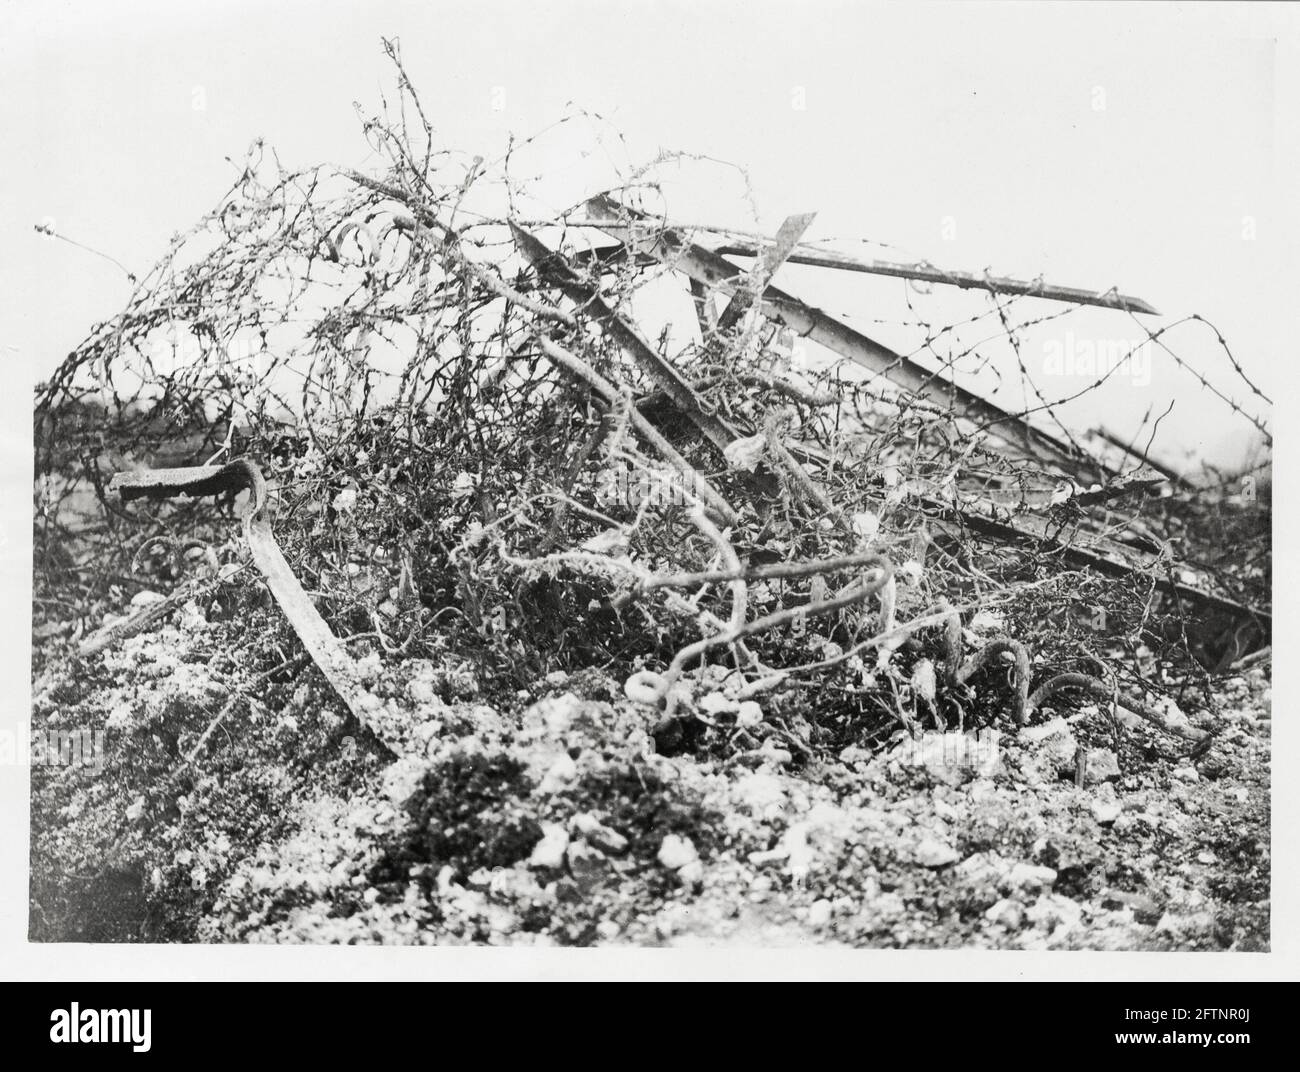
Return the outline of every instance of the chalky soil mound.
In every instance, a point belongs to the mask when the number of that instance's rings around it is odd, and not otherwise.
[[[190,606],[160,632],[133,638],[75,675],[51,672],[38,683],[37,722],[46,727],[94,724],[104,730],[106,765],[33,768],[32,935],[35,940],[588,945],[828,944],[865,947],[1057,949],[1267,950],[1269,941],[1269,682],[1265,667],[1220,682],[1223,717],[1211,748],[1194,758],[1139,718],[1119,730],[1095,706],[1043,713],[1023,732],[890,734],[870,745],[799,752],[771,744],[725,757],[654,751],[654,712],[623,697],[622,685],[595,672],[555,674],[509,704],[487,703],[468,668],[422,660],[362,660],[361,672],[405,746],[397,761],[341,714],[322,682],[288,679],[242,710],[199,759],[175,772],[223,701],[209,663],[231,625]],[[729,696],[731,676],[715,667],[689,678],[690,706],[730,732],[754,712]],[[798,711],[774,698],[757,712],[801,733]]]

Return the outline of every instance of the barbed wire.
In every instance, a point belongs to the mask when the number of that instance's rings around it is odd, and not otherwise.
[[[922,332],[923,340],[876,376],[848,375],[844,361],[796,361],[789,335],[754,308],[725,332],[698,321],[672,266],[628,256],[604,265],[587,259],[589,230],[575,225],[586,197],[548,218],[524,217],[520,206],[536,203],[514,167],[540,134],[485,162],[443,147],[390,41],[384,45],[397,73],[397,93],[361,131],[378,164],[369,174],[323,165],[291,172],[255,142],[226,195],[139,280],[122,314],[98,326],[37,391],[37,572],[43,606],[93,600],[131,573],[130,558],[143,539],[165,546],[183,531],[221,548],[220,523],[203,504],[165,503],[122,510],[103,491],[115,470],[199,464],[218,456],[257,455],[272,482],[286,549],[319,592],[335,627],[375,634],[382,607],[408,654],[453,648],[487,661],[508,685],[559,666],[683,667],[682,652],[741,651],[766,670],[825,661],[809,645],[845,646],[876,634],[874,601],[836,598],[859,579],[842,570],[745,582],[749,564],[845,558],[869,549],[918,566],[889,589],[900,613],[994,589],[1024,612],[1023,632],[1051,662],[1069,667],[1087,636],[1072,626],[1083,593],[1111,614],[1107,634],[1137,621],[1164,661],[1188,663],[1186,632],[1143,580],[1080,580],[1049,546],[1013,553],[968,527],[961,504],[992,488],[1021,494],[1053,490],[1064,474],[1031,456],[1000,449],[1002,428],[963,412],[948,387],[960,377],[1002,373],[993,345],[1010,354],[1025,403],[1010,419],[1042,418],[1080,456],[1087,451],[1061,408],[1108,383],[1119,364],[1060,399],[1037,382],[1019,340],[1032,327],[1073,315],[990,294],[986,307],[946,319],[923,312],[905,287],[905,316],[873,321]],[[665,152],[639,167],[616,164],[606,192],[644,216],[650,237],[676,231],[658,176],[683,160],[721,167],[702,155]],[[701,584],[691,599],[666,591],[614,610],[636,577],[719,573],[732,579]],[[1266,606],[1266,564],[1214,559],[1211,582]],[[1267,436],[1267,427],[1166,344],[1165,335],[1197,315],[1142,333],[1187,374]],[[889,374],[923,354],[933,359],[917,392],[889,386]],[[550,242],[541,262],[520,251],[520,229]],[[1231,372],[1268,403],[1211,325]],[[400,575],[409,578],[418,606],[387,597]],[[1129,517],[1159,527],[1173,514],[1136,506]],[[918,651],[884,645],[902,677]],[[804,606],[831,606],[813,641]],[[962,337],[992,319],[999,329],[972,344]],[[1034,580],[1036,607],[1014,594]],[[579,109],[563,121],[604,122]]]

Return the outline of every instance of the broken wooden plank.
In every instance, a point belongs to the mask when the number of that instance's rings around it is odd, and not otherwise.
[[[251,490],[254,498],[252,510],[259,513],[265,502],[265,485],[260,473],[252,464],[241,458],[224,466],[198,466],[127,471],[115,474],[108,484],[108,492],[118,492],[125,503],[138,498],[173,498],[179,495],[198,497],[214,496],[228,491]]]
[[[1159,316],[1158,310],[1141,298],[1116,292],[1113,288],[1104,292],[1046,283],[1041,280],[1026,281],[1008,277],[942,269],[931,265],[860,259],[837,253],[794,249],[784,258],[787,263],[907,279],[996,293],[1015,295]],[[722,256],[762,257],[770,247],[758,242],[731,241],[710,250]],[[604,264],[613,263],[620,257],[622,246],[600,246],[586,254],[594,261]],[[567,225],[607,229],[607,219],[566,220]]]
[[[135,611],[126,618],[102,627],[93,634],[81,641],[78,650],[79,656],[86,657],[107,649],[138,634],[182,607],[185,603],[211,589],[214,585],[201,586],[190,582],[180,587],[161,600]]]
[[[718,449],[724,451],[742,436],[736,429],[715,415],[704,411],[697,395],[673,365],[652,348],[634,327],[610,308],[591,284],[581,279],[565,258],[513,222],[509,225],[520,250],[541,275],[555,283],[571,300],[594,316],[619,344],[674,402]],[[828,514],[836,513],[833,505],[806,471],[779,443],[774,443],[774,467],[786,476],[799,492],[807,495]]]
[[[518,249],[542,276],[556,285],[573,302],[596,319],[647,374],[699,428],[702,433],[721,451],[737,439],[737,434],[714,415],[704,413],[695,392],[677,370],[665,359],[623,318],[617,315],[592,287],[580,277],[564,257],[518,225],[510,223]]]
[[[1045,283],[1040,279],[1029,281],[1006,277],[937,268],[928,264],[913,264],[876,260],[861,260],[844,255],[803,251],[791,254],[787,259],[792,263],[901,278],[990,292],[1038,298],[1152,315],[1160,315],[1156,309],[1143,299],[1119,293],[1113,288],[1103,292]],[[730,256],[762,256],[765,247],[757,243],[732,242],[714,249],[717,253]]]
[[[701,333],[701,337],[707,339],[718,331],[718,314],[711,292],[697,280],[689,279],[689,285]]]
[[[1179,597],[1200,612],[1216,612],[1257,621],[1266,632],[1271,633],[1271,613],[1199,589],[1154,572],[1160,563],[1160,555],[1139,553],[1136,549],[1106,538],[1073,530],[1067,535],[1043,518],[1032,514],[1021,514],[1003,521],[974,512],[964,512],[950,504],[930,499],[921,499],[921,503],[941,519],[945,518],[999,541],[1018,543],[1060,555],[1065,561],[1115,578],[1129,578],[1139,575],[1149,576],[1159,591]]]
[[[775,273],[785,261],[815,218],[815,213],[789,216],[778,231],[773,245],[764,248],[758,261],[749,272],[745,286],[737,292],[719,319],[718,330],[727,331],[736,324],[766,290]]]
[[[629,410],[628,419],[634,430],[680,473],[687,486],[713,514],[726,525],[735,525],[739,519],[722,495],[682,457],[668,441],[633,405]],[[620,390],[589,367],[586,363],[550,338],[545,332],[532,327],[531,334],[550,360],[593,389],[603,404],[611,409],[620,405],[623,399]]]
[[[1048,461],[1073,474],[1091,477],[1109,472],[1108,467],[974,393],[970,392],[815,308],[773,286],[759,299],[765,315],[932,403],[955,410],[954,414],[982,424],[1033,461]],[[637,215],[603,195],[588,202],[594,218],[609,221],[602,227],[613,237],[618,238],[636,254],[646,254],[710,287],[733,296],[741,286],[742,270],[719,255],[683,239],[673,231],[655,225],[644,227],[629,224],[627,217]]]

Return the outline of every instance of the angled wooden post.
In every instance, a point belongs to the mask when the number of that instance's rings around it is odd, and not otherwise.
[[[612,310],[591,285],[579,277],[567,260],[512,221],[510,225],[519,249],[541,274],[555,283],[574,302],[591,313],[623,348],[716,447],[723,451],[741,437],[736,429],[715,415],[704,410],[694,390],[681,376],[675,367],[650,346],[634,327]],[[784,475],[799,494],[806,495],[821,509],[830,514],[836,514],[834,506],[807,472],[782,444],[776,442],[773,459],[776,470]]]
[[[1096,291],[1047,283],[1041,280],[1023,280],[1007,277],[945,269],[925,263],[904,263],[876,260],[863,260],[836,253],[800,251],[785,257],[791,263],[899,278],[1018,296],[1024,296],[1158,316],[1158,310],[1141,298],[1119,293],[1113,288],[1106,291]],[[713,251],[724,256],[762,257],[770,247],[747,241],[730,241]]]
[[[764,314],[844,357],[888,379],[933,404],[954,409],[956,415],[985,426],[1031,460],[1055,464],[1067,472],[1091,477],[1109,472],[1108,467],[983,398],[959,386],[776,287],[769,287],[759,300]],[[604,195],[587,202],[593,219],[611,236],[619,239],[635,254],[646,254],[720,292],[733,295],[741,288],[741,270],[716,253],[689,242],[670,229],[653,224],[641,227],[635,213]]]
[[[746,286],[737,292],[719,319],[718,331],[726,331],[736,324],[767,288],[775,273],[786,260],[815,218],[815,213],[789,216],[778,231],[773,245],[764,248],[756,264],[751,268]]]
[[[634,360],[658,387],[665,392],[719,450],[725,449],[737,436],[734,430],[729,428],[716,416],[703,412],[695,392],[675,368],[668,362],[623,318],[617,315],[590,285],[584,281],[566,260],[529,232],[512,222],[510,226],[518,249],[540,274],[560,288],[569,299],[596,319]]]

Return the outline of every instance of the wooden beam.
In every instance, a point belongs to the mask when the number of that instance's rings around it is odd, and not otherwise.
[[[518,248],[542,276],[556,285],[580,307],[591,312],[616,341],[678,406],[682,411],[719,450],[723,451],[741,437],[735,428],[701,407],[699,397],[671,363],[650,346],[633,326],[613,311],[587,281],[582,280],[565,258],[518,225],[510,223]],[[806,495],[824,512],[835,514],[834,506],[800,464],[779,441],[773,441],[773,467],[785,477],[796,493]]]
[[[1100,292],[1046,283],[1041,280],[1030,281],[944,269],[925,264],[909,264],[876,260],[862,260],[835,253],[793,250],[784,259],[787,263],[914,280],[990,292],[1024,296],[1151,315],[1160,315],[1158,310],[1143,299],[1111,290]],[[734,241],[713,248],[712,252],[725,256],[758,257],[771,248],[760,243]],[[623,251],[620,245],[598,247],[588,255],[604,263],[616,260]],[[566,221],[570,226],[584,226],[605,229],[606,219]]]
[[[778,232],[773,245],[764,248],[758,261],[749,272],[745,286],[737,292],[719,319],[718,331],[727,331],[739,321],[753,304],[766,290],[775,273],[789,256],[800,239],[815,218],[815,213],[787,217]]]
[[[787,259],[792,263],[863,273],[911,279],[967,289],[978,289],[990,292],[1032,297],[1160,316],[1156,309],[1142,299],[1111,290],[1100,292],[1045,283],[1041,280],[1030,281],[939,268],[926,264],[911,264],[875,260],[865,261],[839,254],[802,252],[790,254]],[[716,248],[715,253],[731,256],[761,256],[765,248],[758,243],[733,242]]]
[[[702,338],[707,339],[718,331],[718,316],[712,293],[698,281],[690,278],[689,285],[695,307]],[[619,245],[620,249],[626,248]]]
[[[1073,474],[1108,474],[1108,467],[979,396],[951,382],[815,308],[772,286],[760,298],[764,314],[832,351],[888,379],[925,400],[985,426],[1029,458],[1039,462],[1048,461]],[[741,287],[742,270],[718,254],[688,242],[672,231],[656,224],[637,226],[627,221],[631,211],[603,195],[588,202],[593,219],[600,219],[604,231],[623,242],[634,254],[646,254],[707,286],[733,296]]]
[[[1017,540],[1044,549],[1057,551],[1069,562],[1116,578],[1127,578],[1149,572],[1157,590],[1176,596],[1202,612],[1227,613],[1238,619],[1251,618],[1271,634],[1271,613],[1254,608],[1155,573],[1153,560],[1137,564],[1133,562],[1133,551],[1113,541],[1098,537],[1089,537],[1086,545],[1061,541],[1041,519],[1026,515],[1017,516],[1011,523],[1002,523],[976,513],[954,516],[975,530],[1000,540]],[[934,504],[951,515],[955,513],[952,507]]]
[[[694,391],[672,364],[665,359],[624,319],[616,314],[591,286],[579,276],[566,259],[529,232],[512,222],[510,226],[517,247],[543,278],[557,286],[571,301],[592,315],[645,372],[697,426],[704,435],[721,451],[737,439],[737,434],[715,416],[704,412]]]

